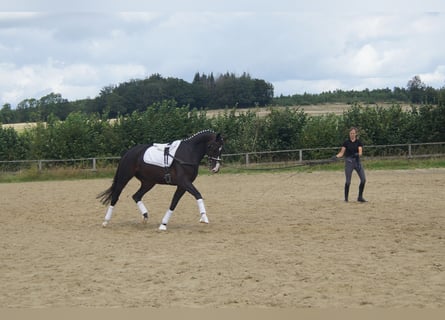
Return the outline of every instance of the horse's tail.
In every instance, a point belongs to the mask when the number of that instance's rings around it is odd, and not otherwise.
[[[116,192],[119,194],[115,196],[118,197],[129,180],[135,175],[135,171],[137,166],[137,162],[141,153],[149,146],[145,145],[139,145],[132,148],[125,153],[120,160],[111,186],[100,194],[98,194],[96,198],[99,199],[102,204],[106,205],[110,204]]]
[[[107,205],[110,204],[113,194],[116,189],[116,188],[120,174],[120,171],[122,171],[122,165],[124,156],[119,162],[119,164],[113,179],[112,185],[109,188],[97,195],[96,199],[100,199],[100,201],[103,205]]]
[[[106,205],[110,204],[114,188],[115,184],[114,180],[112,186],[101,193],[97,195],[96,199],[100,199],[100,202],[105,205]]]

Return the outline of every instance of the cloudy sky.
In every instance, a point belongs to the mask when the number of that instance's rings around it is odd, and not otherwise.
[[[228,72],[240,75],[244,72],[273,84],[275,96],[319,92],[338,89],[349,90],[402,87],[417,74],[426,85],[439,89],[445,85],[445,0],[401,1],[376,0],[370,1],[299,1],[295,0],[253,1],[170,0],[158,1],[128,0],[116,1],[92,0],[60,1],[54,5],[53,0],[16,0],[0,5],[0,107],[9,102],[14,107],[22,100],[32,98],[38,99],[52,91],[71,101],[99,95],[101,88],[134,79],[143,79],[155,73],[191,82],[196,72],[216,75]]]

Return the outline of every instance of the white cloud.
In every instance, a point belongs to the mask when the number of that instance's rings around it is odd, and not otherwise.
[[[437,88],[438,87],[445,87],[445,65],[439,65],[433,72],[427,73],[423,73],[419,74],[419,76],[423,82],[429,85]]]
[[[102,88],[109,85],[116,85],[134,78],[142,78],[147,75],[144,67],[139,65],[126,64],[118,65],[103,65],[99,68],[86,64],[76,64],[66,65],[50,60],[44,65],[28,65],[18,68],[13,65],[4,64],[0,65],[0,73],[9,75],[0,79],[0,85],[3,89],[0,99],[6,103],[12,101],[17,103],[25,99],[32,98],[39,98],[52,92],[57,93],[61,93],[64,98],[71,100],[80,99],[97,96]]]
[[[260,1],[256,0],[231,0],[219,1],[197,0],[190,1],[176,0],[151,1],[141,0],[87,0],[65,1],[55,2],[51,0],[16,0],[12,1],[5,1],[0,4],[0,10],[11,11],[51,11],[55,12],[82,11],[88,10],[93,11],[105,11],[109,12],[126,11],[171,11],[173,7],[175,11],[192,12],[206,12],[210,11],[229,12],[249,11],[262,12],[281,11],[285,12],[294,11],[313,11],[330,13],[353,12],[381,12],[394,11],[402,13],[409,12],[433,11],[444,7],[443,0],[425,0],[421,1],[407,0],[394,0],[390,1],[384,0],[367,1],[345,0],[328,1],[324,0],[301,1],[291,0]]]
[[[263,6],[249,6],[245,3],[232,6],[223,1],[213,8],[205,0],[202,8],[186,7],[181,0],[173,11],[164,8],[138,11],[118,6],[108,10],[53,11],[49,9],[40,13],[0,13],[0,104],[9,103],[16,104],[26,98],[40,98],[39,94],[58,93],[70,100],[97,96],[103,87],[138,78],[143,78],[155,73],[191,81],[196,72],[217,74],[228,72],[240,73],[247,72],[253,77],[263,79],[274,84],[276,94],[313,93],[338,89],[393,87],[405,87],[408,80],[417,74],[428,85],[438,88],[444,86],[445,44],[441,39],[445,37],[445,11],[444,4],[439,11],[434,1],[427,1],[423,10],[419,4],[413,4],[413,10],[402,14],[398,10],[385,7],[385,2],[377,1],[362,10],[355,2],[343,1],[328,3],[326,8],[319,9],[320,2],[305,5],[297,1],[291,1],[268,3],[268,10]],[[407,3],[400,1],[405,9]]]
[[[361,48],[351,57],[350,62],[351,73],[355,74],[359,76],[369,75],[369,74],[373,75],[379,72],[382,66],[382,58],[374,47],[369,44],[367,44]]]

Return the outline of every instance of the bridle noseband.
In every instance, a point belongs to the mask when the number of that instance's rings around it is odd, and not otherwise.
[[[209,149],[206,155],[209,161],[209,166],[213,165],[212,164],[212,161],[215,161],[216,164],[220,164],[222,161],[221,155],[222,149],[222,143],[218,148],[218,155],[216,157],[212,154],[209,154],[215,149]]]

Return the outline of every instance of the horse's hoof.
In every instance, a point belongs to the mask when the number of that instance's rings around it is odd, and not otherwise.
[[[167,230],[167,226],[165,224],[161,224],[159,227],[159,230],[162,231],[166,231]]]
[[[102,224],[102,228],[103,226],[104,228],[108,225],[108,221],[104,221]]]
[[[208,224],[209,223],[208,216],[207,218],[206,214],[202,214],[199,222],[202,223]]]

